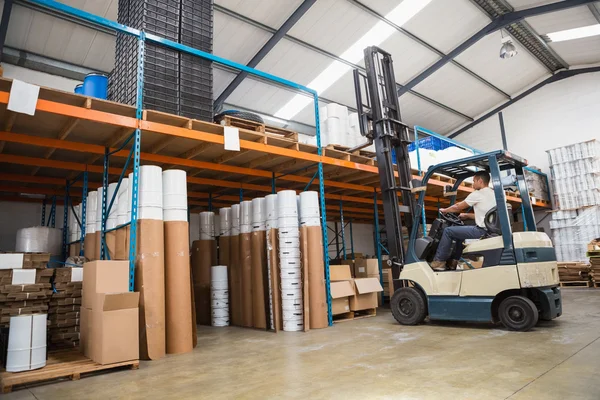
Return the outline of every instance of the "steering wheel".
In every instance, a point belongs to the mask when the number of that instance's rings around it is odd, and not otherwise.
[[[447,222],[451,225],[455,225],[462,226],[464,225],[464,221],[462,221],[458,215],[454,213],[441,213],[440,211],[440,218]]]

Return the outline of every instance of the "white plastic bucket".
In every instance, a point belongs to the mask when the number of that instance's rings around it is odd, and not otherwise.
[[[290,302],[288,303],[282,303],[282,309],[284,312],[287,311],[292,312],[301,311],[303,310],[303,306],[300,301],[300,304],[294,304]]]
[[[163,194],[162,169],[157,166],[141,166],[139,176],[139,206],[158,207],[163,208]]]
[[[217,281],[227,281],[228,279],[227,266],[219,265],[217,266],[212,266],[211,269],[211,280],[212,282]]]
[[[279,227],[279,234],[280,242],[283,237],[285,239],[290,238],[299,238],[300,234],[299,228],[298,227],[294,228],[290,227]]]
[[[226,289],[217,289],[211,288],[211,298],[214,299],[228,299],[229,297],[229,291]]]
[[[96,231],[95,223],[87,223],[86,226],[86,235],[88,234],[95,233]]]
[[[40,368],[46,365],[47,314],[36,314],[10,317],[10,325],[6,365],[6,370],[10,372],[16,372],[30,370]]]
[[[279,240],[279,245],[280,249],[285,248],[299,248],[300,243],[299,238],[300,237],[289,237],[285,236],[281,237],[281,234]]]
[[[266,218],[264,219],[271,220],[277,220],[278,216],[277,212],[278,200],[277,202],[278,197],[277,194],[270,194],[265,197],[265,206]]]
[[[163,193],[163,209],[187,209],[187,194],[167,194]]]
[[[252,232],[265,231],[266,229],[266,225],[264,222],[260,224],[253,224],[251,228]]]
[[[214,309],[228,309],[229,307],[229,300],[227,299],[211,299],[211,308]]]
[[[299,223],[298,219],[295,215],[294,217],[280,217],[278,220],[278,226],[280,229],[283,228],[297,228],[299,227]]]
[[[282,190],[277,193],[277,198],[278,210],[290,207],[297,208],[296,197],[297,196],[296,191],[292,190]]]
[[[285,258],[280,256],[280,262],[279,264],[280,268],[285,269],[293,269],[295,268],[300,269],[301,267],[301,262],[299,258]]]
[[[301,279],[302,274],[300,269],[294,269],[291,268],[287,269],[281,269],[280,271],[281,279]]]
[[[283,289],[282,287],[281,291],[282,297],[282,301],[285,299],[301,300],[302,298],[302,290],[300,289]]]
[[[274,229],[278,229],[278,220],[276,219],[272,220],[266,220],[266,225],[265,223],[266,229],[267,230]]]
[[[283,331],[292,332],[304,331],[303,330],[303,321],[301,320],[284,320],[283,323]]]
[[[283,319],[285,321],[302,321],[303,317],[303,315],[302,311],[291,311],[287,310],[282,313]]]
[[[226,280],[220,280],[218,281],[211,281],[211,290],[227,290],[228,288],[228,281]]]
[[[214,317],[216,318],[212,318],[212,326],[215,327],[222,327],[229,326],[229,319],[228,317],[224,318],[218,318]]]
[[[266,202],[264,197],[260,197],[252,199],[252,226],[257,225],[264,224],[266,220]]]
[[[211,313],[213,318],[228,318],[229,316],[229,310],[226,308],[216,308],[218,309],[213,309]]]
[[[295,247],[296,248],[290,248],[286,247],[284,248],[280,248],[280,257],[288,257],[293,258],[291,257],[297,258],[301,257],[301,253],[299,248]]]
[[[225,208],[221,208],[219,211],[220,222],[219,227],[221,237],[222,236],[231,236],[231,220],[232,216],[231,214],[231,210],[230,206]]]
[[[310,218],[302,218],[300,221],[300,225],[303,226],[319,226],[321,225],[321,221],[319,217],[312,217]]]
[[[319,199],[318,192],[314,191],[304,191],[300,193],[300,206],[302,210],[311,210],[316,208],[318,213],[319,207]],[[306,212],[302,211],[301,213],[304,217],[305,213]]]
[[[151,207],[145,206],[143,207],[139,207],[138,218],[138,219],[142,220],[163,220],[163,209],[160,207]]]
[[[247,233],[251,233],[252,231],[252,225],[241,224],[239,230],[241,234]]]
[[[187,209],[164,209],[163,211],[163,215],[164,221],[188,221],[188,214]]]
[[[282,275],[281,284],[282,289],[301,289],[302,287],[302,281],[300,277],[290,278],[283,278],[283,276]]]
[[[280,219],[284,217],[293,217],[298,218],[298,210],[296,205],[288,207],[278,207],[277,211],[277,215],[278,219]]]
[[[252,201],[242,201],[240,204],[240,226],[242,225],[246,225],[250,226],[252,223]]]
[[[187,175],[184,170],[176,169],[172,169],[170,170],[166,170],[162,172],[162,189],[164,195],[182,195],[187,198]],[[167,204],[164,204],[166,209]]]

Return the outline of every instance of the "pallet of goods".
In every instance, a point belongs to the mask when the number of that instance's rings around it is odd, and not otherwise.
[[[558,265],[560,283],[561,287],[590,287],[592,278],[590,265],[586,262],[559,262]]]
[[[597,288],[600,287],[600,238],[596,238],[588,244],[588,249],[587,254],[589,258],[590,266],[590,274],[593,287]]]
[[[56,268],[53,286],[54,289],[49,303],[48,316],[49,325],[48,327],[49,341],[48,345],[50,350],[66,348],[78,348],[80,336],[80,311],[82,299],[82,288],[83,268],[79,267]]]

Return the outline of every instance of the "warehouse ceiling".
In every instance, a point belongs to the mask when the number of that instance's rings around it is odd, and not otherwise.
[[[375,43],[393,55],[403,118],[409,125],[420,125],[446,135],[472,121],[493,107],[506,102],[519,93],[562,69],[600,63],[600,35],[552,43],[546,35],[552,32],[598,24],[600,16],[598,2],[525,18],[480,38],[454,58],[446,56],[497,18],[518,11],[557,2],[532,0],[318,0],[289,25],[287,32],[258,63],[256,68],[319,90],[324,102],[333,101],[354,108],[353,67],[365,67],[354,49]],[[109,32],[90,29],[79,22],[57,17],[26,0],[15,0],[5,43],[8,47],[108,73],[114,67],[115,36]],[[215,0],[214,31],[214,54],[244,64],[248,63],[301,5],[303,0]],[[295,93],[252,77],[246,77],[224,101],[228,104],[314,126],[314,112],[308,101]],[[117,0],[63,0],[67,4],[116,21]],[[215,100],[235,78],[236,72],[222,67],[214,70],[214,94]],[[518,52],[517,56],[506,59],[499,58],[502,35],[511,37]]]

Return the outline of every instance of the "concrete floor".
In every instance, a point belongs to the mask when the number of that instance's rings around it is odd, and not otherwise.
[[[331,328],[307,333],[284,333],[276,334],[237,328],[200,328],[199,344],[193,353],[170,357],[154,362],[143,362],[138,371],[127,370],[84,378],[79,381],[66,381],[23,389],[2,397],[7,400],[40,399],[140,399],[147,398],[180,399],[208,398],[213,399],[333,399],[515,399],[600,399],[600,290],[586,289],[563,289],[564,315],[555,321],[544,323],[527,333],[516,333],[488,325],[452,324],[427,324],[415,327],[406,327],[396,324],[388,310],[381,310],[377,317],[338,324]]]

